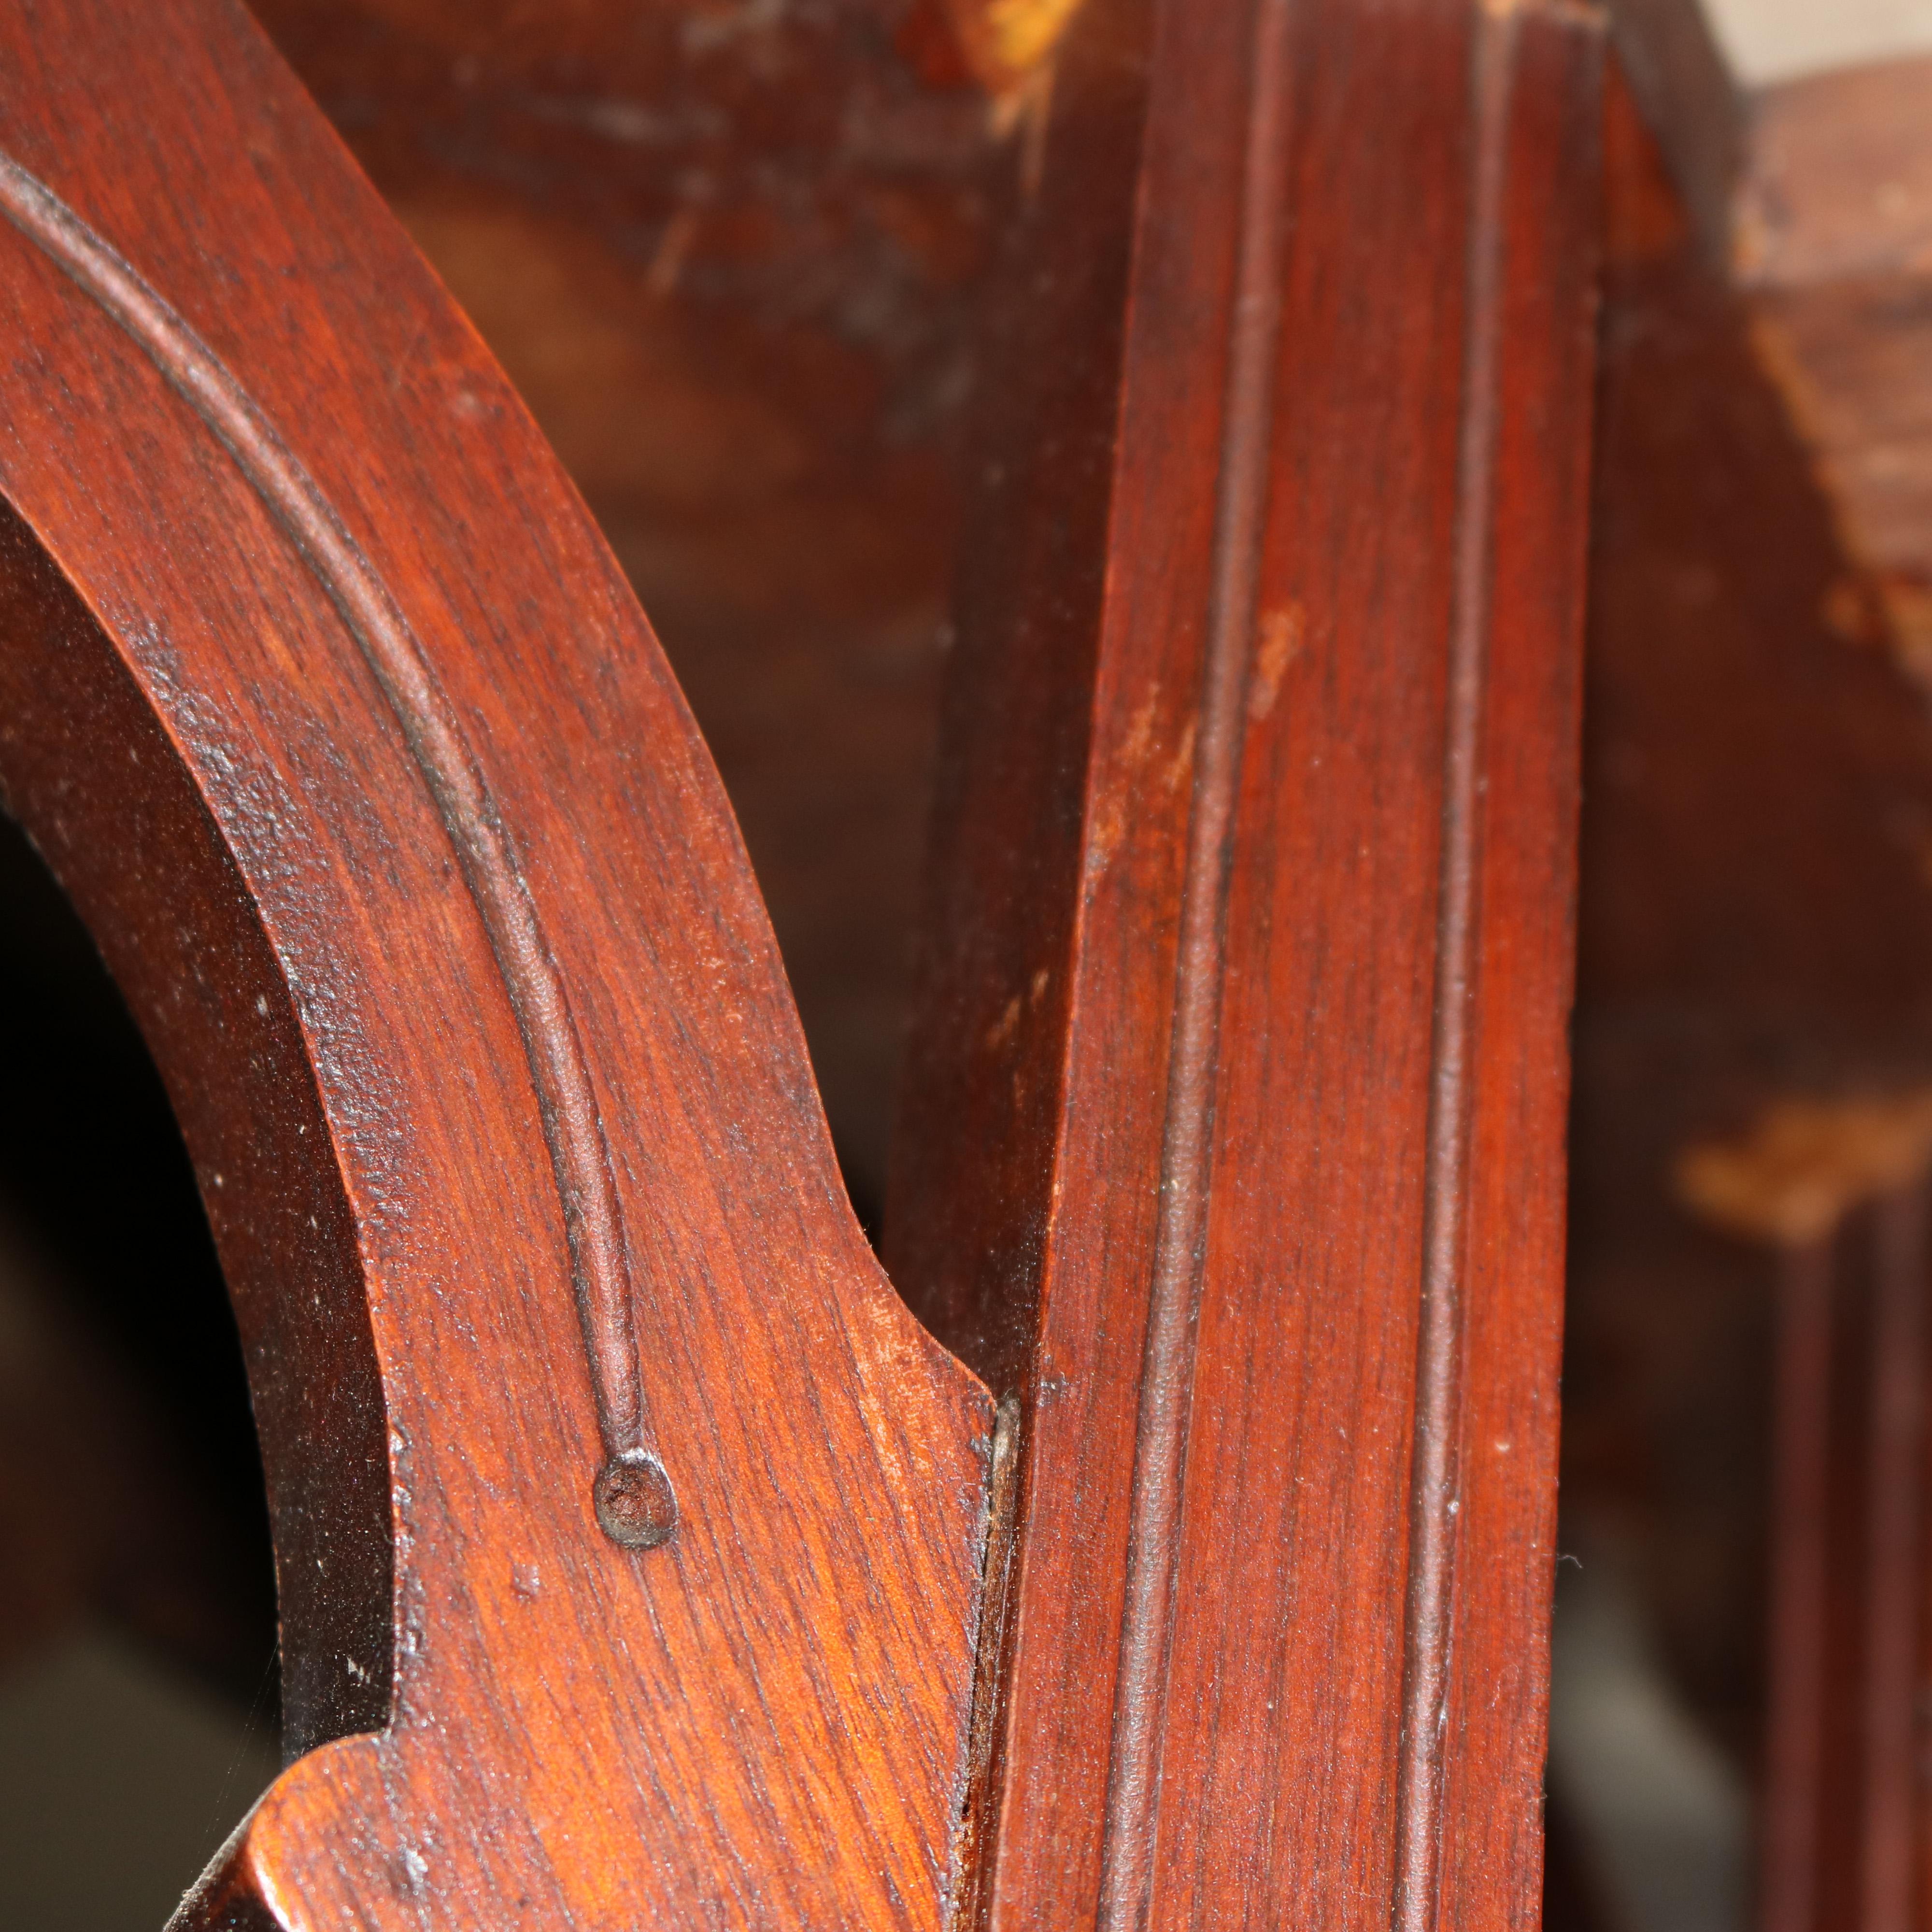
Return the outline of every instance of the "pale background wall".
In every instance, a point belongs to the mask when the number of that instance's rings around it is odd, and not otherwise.
[[[1810,72],[1910,52],[1932,52],[1932,0],[1706,0],[1706,8],[1725,55],[1742,82],[1753,87]]]

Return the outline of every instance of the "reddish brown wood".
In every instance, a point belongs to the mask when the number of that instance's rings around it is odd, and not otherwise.
[[[726,783],[784,955],[842,1162],[874,1214],[882,1196],[959,512],[959,444],[998,379],[971,354],[970,333],[988,262],[1017,196],[1028,119],[994,108],[954,54],[936,64],[910,56],[915,13],[896,0],[817,0],[806,7],[695,0],[532,7],[514,0],[254,0],[254,10],[488,341],[571,473],[646,607]]]
[[[1832,601],[1832,624],[1841,634],[1891,646],[1922,683],[1932,650],[1932,392],[1924,374],[1932,328],[1926,242],[1932,232],[1932,62],[1921,54],[1814,74],[1744,93],[1729,78],[1696,0],[1615,0],[1610,9],[1622,71],[1666,160],[1708,273],[1730,280],[1744,296],[1754,356],[1772,381],[1830,501],[1847,575]]]
[[[1870,1661],[1861,1716],[1866,1775],[1859,1922],[1867,1932],[1910,1932],[1920,1917],[1915,1908],[1915,1836],[1918,1797],[1920,1626],[1924,1619],[1922,1534],[1927,1330],[1924,1310],[1932,1260],[1928,1252],[1924,1200],[1918,1190],[1887,1200],[1878,1210],[1868,1418],[1866,1652]]]
[[[1003,1398],[999,1410],[892,1298],[844,1201],[778,962],[722,794],[647,627],[507,382],[230,0],[179,0],[138,23],[106,0],[43,0],[0,21],[0,299],[13,356],[0,376],[0,782],[99,936],[171,1083],[242,1318],[277,1520],[293,1762],[184,1908],[184,1928],[337,1924],[1502,1926],[1534,1909],[1550,1533],[1582,522],[1595,235],[1597,28],[1564,4],[1092,0],[1016,95],[1028,195],[986,328],[986,421],[895,1245],[911,1288]]]
[[[910,1053],[887,1253],[915,1304],[1027,1414],[1010,1666],[988,1914],[993,1925],[1516,1923],[1539,1881],[1543,1628],[1548,1597],[1581,536],[1592,346],[1595,33],[1564,10],[1263,4],[1156,8],[1144,61],[1132,8],[1091,9],[1069,31],[1036,203],[1010,270],[1025,371],[1065,370],[1073,340],[1109,358],[1067,386],[1038,375],[993,424],[948,728],[920,1029]],[[1138,214],[1129,256],[1070,248],[1130,194]]]
[[[1834,616],[1840,628],[1892,646],[1922,687],[1932,668],[1932,58],[1920,56],[1808,77],[1767,90],[1754,103],[1750,168],[1738,194],[1732,248],[1738,280],[1749,290],[1756,344],[1829,494],[1843,539],[1866,588],[1862,600],[1841,594]]]
[[[1620,82],[1628,88],[1654,139],[1661,144],[1682,206],[1697,231],[1700,248],[1708,264],[1720,268],[1728,256],[1733,198],[1749,148],[1748,106],[1718,45],[1702,0],[1610,0],[1606,8]]]
[[[1882,614],[1846,631],[1836,620],[1868,606],[1867,585],[1782,395],[1757,356],[1750,304],[1710,260],[1626,94],[1612,89],[1607,170],[1612,189],[1592,538],[1586,744],[1563,1486],[1565,1508],[1624,1540],[1642,1584],[1669,1688],[1750,1789],[1764,1780],[1772,1510],[1774,1272],[1765,1252],[1700,1226],[1672,1186],[1687,1145],[1738,1130],[1784,1102],[1894,1101],[1923,1089],[1930,1058],[1923,997],[1932,958],[1923,828],[1932,824],[1932,734],[1924,700],[1890,648]]]
[[[246,1337],[276,1526],[292,1763],[182,1920],[183,1924],[939,1924],[955,1881],[992,1414],[982,1390],[916,1328],[877,1270],[842,1196],[776,957],[722,794],[650,635],[585,514],[498,370],[250,22],[220,0],[141,10],[66,0],[0,19],[0,296],[10,353],[0,376],[0,494],[7,500],[0,762],[6,793],[89,921],[148,1035],[190,1142]]]

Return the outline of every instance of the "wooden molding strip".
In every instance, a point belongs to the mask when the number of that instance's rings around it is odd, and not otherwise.
[[[1289,0],[1261,0],[1253,13],[1251,85],[1238,217],[1240,240],[1198,727],[1192,744],[1195,779],[1180,900],[1173,1026],[1160,1152],[1160,1208],[1152,1262],[1134,1451],[1120,1678],[1114,1704],[1098,1924],[1107,1932],[1132,1932],[1144,1918],[1156,1826],[1174,1592],[1180,1565],[1180,1512],[1213,1149],[1213,1108],[1222,984],[1227,968],[1227,890],[1266,512],[1284,244],[1282,161],[1291,74],[1286,43]]]
[[[1396,1806],[1399,1932],[1426,1932],[1436,1924],[1445,1740],[1444,1732],[1453,1611],[1464,1335],[1462,1315],[1471,1116],[1473,980],[1478,969],[1479,790],[1484,782],[1483,719],[1490,602],[1507,178],[1516,13],[1485,10],[1474,32],[1466,363],[1458,468],[1455,575],[1449,646],[1436,978],[1411,1515],[1400,1769]]]
[[[1069,26],[1031,226],[1016,238],[980,515],[954,667],[923,993],[886,1236],[896,1278],[963,1354],[1027,1406],[1010,1654],[983,1922],[992,1927],[1510,1925],[1532,1911],[1539,1879],[1544,1646],[1550,1577],[1582,570],[1597,227],[1598,27],[1574,8],[1258,4],[1232,8],[1090,5]],[[1085,251],[1119,215],[1129,202],[1130,254]]]

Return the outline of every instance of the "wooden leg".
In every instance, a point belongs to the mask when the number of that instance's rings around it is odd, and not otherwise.
[[[1780,1286],[1772,1544],[1770,1696],[1762,1859],[1761,1922],[1772,1932],[1811,1932],[1850,1924],[1869,1932],[1909,1932],[1920,1922],[1924,1654],[1932,1616],[1922,1537],[1928,1363],[1925,1310],[1932,1279],[1922,1188],[1912,1187],[1855,1213],[1835,1234],[1785,1258]]]
[[[1563,1212],[1562,1144],[1577,747],[1577,662],[1596,227],[1596,32],[1564,8],[1260,4],[1094,10],[1075,24],[1058,70],[1040,195],[1012,276],[1039,304],[1008,338],[1013,400],[994,414],[952,691],[922,986],[886,1234],[895,1278],[1024,1418],[1005,1700],[988,1802],[986,1910],[994,1926],[1519,1924],[1536,1898]],[[1108,195],[1137,210],[1127,254],[1076,244]]]

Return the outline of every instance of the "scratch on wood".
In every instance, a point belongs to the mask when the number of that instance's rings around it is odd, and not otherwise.
[[[634,1334],[630,1262],[604,1132],[575,1020],[513,845],[454,710],[400,608],[320,489],[236,376],[184,320],[119,254],[40,182],[9,157],[0,154],[0,212],[53,261],[133,340],[221,442],[329,598],[384,694],[457,854],[516,1016],[533,1082],[566,1227],[574,1288],[608,1468],[650,1456]]]
[[[1305,608],[1298,600],[1292,600],[1285,606],[1265,612],[1260,622],[1258,646],[1249,694],[1248,715],[1258,722],[1272,713],[1284,674],[1305,647],[1306,623]]]

